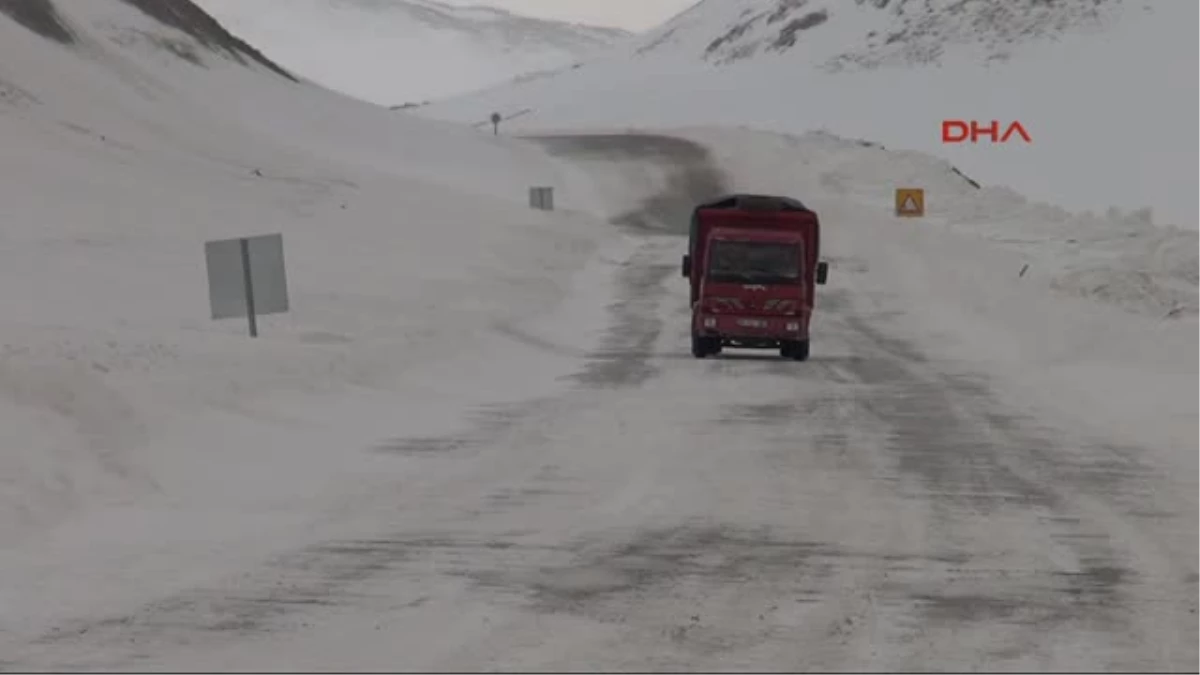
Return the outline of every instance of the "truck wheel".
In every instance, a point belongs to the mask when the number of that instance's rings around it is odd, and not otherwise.
[[[719,338],[709,338],[693,335],[692,338],[692,354],[697,358],[704,358],[708,356],[719,354],[722,350],[721,343]]]
[[[809,340],[802,340],[800,341],[791,341],[783,343],[780,350],[781,356],[785,358],[789,358],[798,361],[806,361],[809,356]]]

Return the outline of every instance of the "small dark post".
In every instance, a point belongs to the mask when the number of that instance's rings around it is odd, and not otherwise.
[[[498,135],[498,128],[502,118],[499,113],[493,113],[491,116],[491,121],[494,127],[494,135]]]
[[[244,282],[246,310],[249,326],[249,332],[251,337],[257,337],[258,332],[257,330],[256,311],[254,301],[254,295],[250,262],[249,247],[248,239],[240,238],[240,245]]]

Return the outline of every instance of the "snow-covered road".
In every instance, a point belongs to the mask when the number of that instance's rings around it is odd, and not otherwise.
[[[586,670],[1181,670],[1197,666],[1195,460],[1170,432],[1143,435],[1141,445],[1119,432],[1120,416],[1077,424],[1069,403],[1056,410],[1039,400],[1071,397],[1053,371],[1044,373],[1034,394],[1018,386],[1031,380],[1003,370],[1003,348],[969,342],[971,327],[961,321],[956,334],[926,314],[915,276],[894,277],[905,256],[902,234],[884,233],[847,197],[817,206],[827,225],[831,279],[817,300],[812,360],[801,364],[752,353],[696,362],[687,352],[686,290],[677,270],[686,211],[697,200],[736,186],[739,172],[685,139],[606,136],[544,139],[550,150],[593,172],[597,196],[615,205],[612,221],[638,240],[637,250],[617,271],[614,299],[578,298],[609,322],[599,348],[589,352],[522,323],[496,325],[497,337],[576,364],[562,394],[479,409],[476,427],[442,437],[380,439],[377,451],[409,465],[398,477],[341,499],[335,513],[314,514],[303,545],[128,611],[59,617],[45,630],[0,636],[0,665],[8,669]],[[1196,407],[1160,404],[1163,417]],[[997,288],[995,298],[1016,298],[1026,291]],[[979,256],[974,271],[986,277],[990,270]]]

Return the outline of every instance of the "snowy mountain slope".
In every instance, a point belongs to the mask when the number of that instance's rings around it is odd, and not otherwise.
[[[295,80],[293,76],[265,57],[257,50],[230,33],[210,16],[199,9],[188,0],[122,0],[161,23],[186,33],[201,46],[245,64],[247,58],[288,79]],[[50,0],[5,0],[0,6],[0,13],[35,33],[64,45],[75,45],[79,37]],[[162,47],[175,52],[177,56],[196,61],[197,57],[189,45],[160,36],[148,36]]]
[[[984,0],[856,0],[852,3],[826,0],[707,0],[688,10],[633,44],[634,53],[645,56],[667,53],[722,64],[797,51],[807,63],[829,71],[945,63],[947,57],[962,58],[955,48],[965,46],[974,50],[973,60],[1004,61],[1024,44],[1052,40],[1078,33],[1098,33],[1118,19],[1125,8],[1124,0],[1016,0],[1001,3]]]
[[[289,68],[325,86],[385,106],[414,103],[489,86],[527,72],[568,64],[608,48],[629,36],[620,30],[523,17],[488,7],[459,7],[428,0],[202,0],[198,3],[236,33],[242,35]]]
[[[1195,156],[1198,76],[1193,52],[1197,5],[1189,2],[1148,3],[1131,0],[1040,2],[939,1],[935,2],[844,2],[765,0],[704,1],[633,45],[626,54],[599,59],[577,69],[461,97],[421,109],[423,115],[467,122],[483,120],[490,111],[534,110],[507,125],[512,133],[539,128],[663,128],[681,125],[737,125],[790,133],[822,129],[844,136],[869,139],[895,149],[924,151],[947,159],[984,185],[1010,187],[1029,198],[1078,211],[1135,210],[1150,206],[1155,222],[1195,230],[1198,220],[1193,188],[1199,181]],[[942,144],[941,124],[944,119],[1020,121],[1034,142]]]
[[[454,422],[460,396],[496,398],[488,371],[516,367],[531,388],[553,381],[555,360],[524,361],[521,350],[476,345],[495,320],[538,321],[556,311],[576,273],[608,237],[583,215],[530,215],[525,203],[529,183],[556,185],[564,207],[572,204],[574,173],[528,146],[433,122],[413,120],[291,80],[248,58],[238,59],[222,46],[160,22],[137,1],[50,2],[22,0],[16,11],[54,9],[65,40],[47,39],[9,18],[12,2],[0,17],[0,199],[5,215],[0,248],[0,547],[81,518],[107,518],[107,507],[158,509],[163,521],[224,501],[231,510],[335,484],[344,466],[302,437],[348,426],[345,418],[327,415],[330,393],[342,404],[361,399],[364,410],[403,375],[425,401],[365,419],[352,435],[387,436],[400,427],[435,431]],[[250,342],[240,321],[209,322],[203,253],[206,240],[272,232],[283,232],[293,308],[289,314],[262,318],[262,337]],[[281,448],[288,448],[289,484],[273,496],[259,495],[254,487]],[[436,381],[460,367],[475,373],[471,390],[442,390]],[[242,484],[223,474],[224,463],[238,463]],[[527,391],[507,384],[502,389],[518,397]],[[222,438],[202,442],[204,427]]]

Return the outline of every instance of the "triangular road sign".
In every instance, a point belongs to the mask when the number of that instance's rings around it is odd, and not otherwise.
[[[919,217],[924,216],[924,190],[917,188],[900,188],[896,190],[895,200],[896,216]]]

